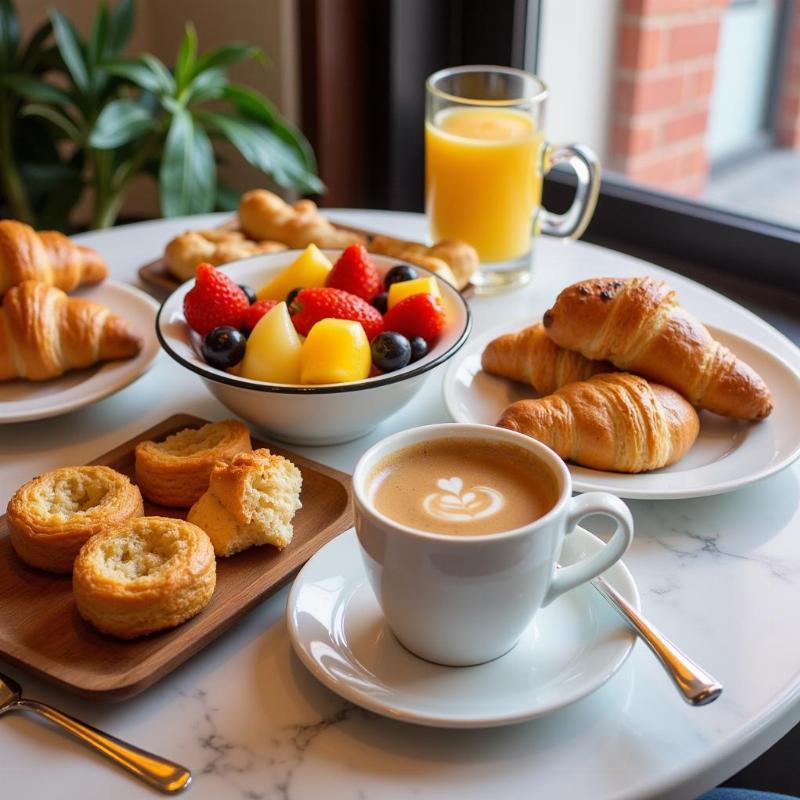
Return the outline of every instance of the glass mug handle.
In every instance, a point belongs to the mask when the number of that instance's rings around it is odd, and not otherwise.
[[[571,165],[577,177],[576,193],[572,205],[564,214],[555,214],[540,207],[534,226],[534,234],[542,233],[562,238],[577,239],[582,235],[593,215],[599,194],[601,171],[600,162],[592,150],[585,145],[577,144],[564,144],[554,145],[548,143],[543,147],[541,161],[541,171],[543,176],[555,166],[562,163]]]

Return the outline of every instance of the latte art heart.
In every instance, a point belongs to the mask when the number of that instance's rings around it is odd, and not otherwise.
[[[436,486],[443,491],[428,494],[423,501],[423,507],[426,513],[439,520],[451,522],[470,522],[490,517],[500,511],[505,506],[505,500],[500,492],[488,486],[478,485],[462,493],[463,481],[457,477],[446,479],[439,479]]]

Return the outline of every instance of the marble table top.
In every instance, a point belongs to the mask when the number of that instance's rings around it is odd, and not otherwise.
[[[639,585],[645,614],[726,686],[722,698],[706,708],[685,706],[647,649],[639,643],[623,669],[595,694],[546,718],[502,729],[462,731],[425,729],[384,719],[347,704],[315,681],[293,655],[284,623],[285,589],[262,604],[218,640],[142,695],[118,704],[100,704],[76,698],[5,664],[0,666],[23,684],[26,694],[51,703],[107,731],[189,766],[193,773],[192,798],[375,800],[521,798],[691,798],[739,770],[800,721],[800,639],[792,627],[800,615],[800,468],[797,464],[764,481],[728,495],[680,501],[629,501],[636,523],[636,541],[625,559]],[[229,415],[193,374],[179,370],[163,353],[149,373],[113,397],[61,418],[0,427],[0,503],[4,504],[19,484],[42,470],[87,461],[179,410],[215,420]],[[0,770],[3,797],[142,798],[151,790],[39,722],[16,714],[0,720]],[[477,334],[552,298],[560,287],[584,277],[657,272],[656,268],[606,249],[544,239],[537,244],[535,276],[530,286],[514,294],[471,300]],[[79,237],[108,258],[113,278],[138,284],[137,267],[157,256],[171,237],[186,228],[208,226],[219,216],[145,223]],[[396,429],[448,419],[441,396],[441,372],[436,372],[413,402],[364,439],[338,447],[302,449],[303,454],[348,471],[367,446]],[[425,237],[421,215],[344,211],[331,216],[402,237]],[[732,309],[726,299],[678,275],[667,274],[688,307],[702,307],[706,321],[723,326]],[[757,336],[764,323],[746,312],[736,325],[739,336]],[[779,355],[796,360],[798,352],[784,339]]]

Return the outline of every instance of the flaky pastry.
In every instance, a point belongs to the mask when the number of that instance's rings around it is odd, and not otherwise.
[[[189,511],[188,519],[207,532],[218,556],[228,556],[255,545],[271,544],[280,549],[290,542],[293,534],[292,521],[296,511],[301,507],[300,496],[302,481],[300,470],[288,460],[264,448],[235,456],[230,463],[218,462],[212,473],[208,490]]]
[[[196,526],[183,520],[164,517],[141,517],[110,528],[90,539],[81,549],[75,561],[73,573],[73,592],[79,614],[101,631],[125,639],[133,638],[178,625],[199,613],[211,599],[216,583],[216,564],[212,545],[207,535]]]
[[[169,436],[163,442],[143,441],[136,445],[135,452],[135,479],[145,498],[159,505],[188,508],[207,490],[212,469],[218,460],[231,460],[236,454],[252,450],[248,429],[241,423],[235,420],[226,420],[221,422],[209,423],[199,428],[187,428]]]
[[[18,489],[8,504],[7,519],[11,543],[19,557],[31,566],[57,573],[69,573],[79,550],[89,538],[108,527],[143,515],[143,502],[139,489],[131,483],[128,477],[106,466],[82,466],[57,469],[34,478]]]

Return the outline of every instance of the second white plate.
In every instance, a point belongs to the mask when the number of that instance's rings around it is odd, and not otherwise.
[[[104,304],[114,313],[129,320],[143,339],[144,345],[140,353],[133,358],[101,363],[85,369],[70,371],[59,377],[45,381],[16,380],[0,382],[0,424],[34,420],[57,416],[84,407],[124,388],[143,374],[152,364],[159,352],[159,346],[155,334],[155,320],[159,305],[147,295],[134,287],[112,281],[107,281],[101,284],[81,289],[71,294]]]
[[[800,375],[784,361],[753,342],[740,338],[732,333],[708,326],[713,336],[755,369],[767,383],[773,394],[774,410],[766,420],[755,423],[739,422],[706,412],[701,412],[701,429],[697,440],[687,455],[676,464],[649,473],[627,474],[600,471],[569,464],[575,490],[581,492],[600,490],[628,499],[677,499],[719,494],[737,489],[776,473],[800,457],[800,417],[795,408],[800,396]],[[537,396],[532,387],[488,374],[481,369],[481,354],[488,343],[501,334],[520,329],[531,323],[529,318],[505,325],[469,342],[451,363],[444,381],[444,398],[449,412],[456,421],[494,425],[507,405],[517,400]]]

